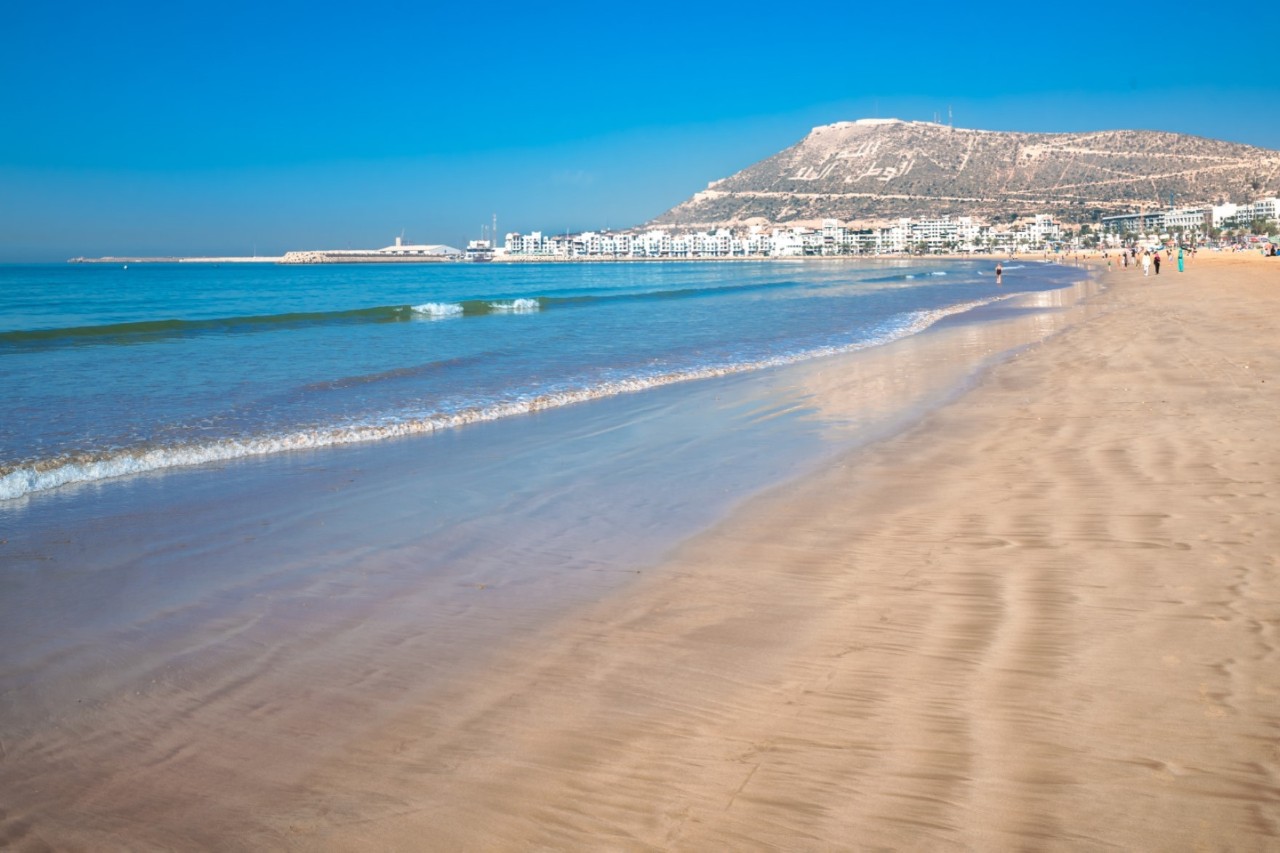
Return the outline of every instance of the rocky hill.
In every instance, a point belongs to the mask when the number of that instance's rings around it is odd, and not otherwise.
[[[649,223],[658,226],[712,226],[740,224],[758,218],[774,224],[808,222],[827,218],[866,223],[907,216],[974,215],[990,219],[1047,212],[1066,222],[1084,222],[1143,206],[1168,206],[1171,192],[1178,206],[1247,200],[1280,193],[1280,151],[1174,133],[1138,131],[1045,134],[968,130],[933,123],[867,119],[818,127],[799,143],[718,182]]]

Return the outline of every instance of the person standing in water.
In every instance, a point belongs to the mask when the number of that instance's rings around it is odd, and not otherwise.
[[[995,268],[995,276],[997,285],[1002,285],[1002,273],[1003,271],[1001,263],[998,261]]]

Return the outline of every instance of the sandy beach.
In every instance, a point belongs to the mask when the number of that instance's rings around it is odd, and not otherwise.
[[[756,497],[621,588],[514,634],[494,651],[468,659],[463,636],[455,652],[467,671],[421,690],[412,671],[436,666],[413,632],[420,612],[373,603],[326,642],[287,640],[219,673],[189,668],[144,696],[118,698],[82,725],[23,723],[23,740],[0,743],[0,845],[16,849],[573,850],[1273,850],[1280,847],[1280,390],[1280,259],[1200,255],[1184,272],[1098,271],[1108,288],[1080,310],[1079,322],[990,370],[976,387],[900,434],[847,454],[822,471]],[[822,407],[853,416],[867,391],[834,360],[805,374]],[[205,641],[251,643],[254,625],[209,623]],[[311,694],[308,684],[331,668],[343,672],[342,690]],[[408,561],[412,552],[389,550],[366,563]],[[378,654],[348,667],[344,647]],[[309,615],[294,615],[302,638]]]
[[[411,712],[316,777],[317,784],[399,792],[381,811],[344,827],[323,820],[297,828],[310,845],[351,849],[644,849],[1269,850],[1280,846],[1280,527],[1277,510],[1280,357],[1273,346],[1280,305],[1280,265],[1255,257],[1200,257],[1181,275],[1114,272],[1094,317],[996,369],[982,386],[904,435],[856,455],[824,474],[755,501],[732,520],[690,544],[639,587],[544,635],[488,672],[451,718]]]

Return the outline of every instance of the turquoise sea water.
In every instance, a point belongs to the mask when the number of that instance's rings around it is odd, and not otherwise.
[[[1048,264],[1015,265],[998,290],[985,262],[860,261],[848,262],[353,265],[317,266],[153,264],[1,266],[0,271],[0,371],[5,403],[0,428],[0,500],[11,500],[66,485],[223,460],[455,429],[669,384],[748,372],[881,344],[919,333],[941,318],[1028,291],[1059,289],[1080,278],[1079,270]]]

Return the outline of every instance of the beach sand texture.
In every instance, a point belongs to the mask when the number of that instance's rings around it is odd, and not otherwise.
[[[318,745],[312,763],[271,753],[271,743],[226,741],[223,753],[189,762],[190,731],[209,749],[208,710],[184,708],[184,725],[159,731],[147,758],[81,792],[62,815],[48,812],[31,786],[53,784],[79,733],[55,732],[0,759],[10,764],[0,838],[17,849],[190,848],[352,850],[1280,850],[1280,408],[1280,260],[1200,256],[1182,275],[1113,270],[1084,321],[994,369],[979,386],[901,435],[848,455],[824,472],[760,496],[621,592],[511,643],[469,679],[417,700],[408,685],[387,698],[396,714],[349,726],[349,741]],[[235,788],[238,761],[275,767],[273,797]],[[830,407],[854,406],[856,393],[825,367],[812,373]],[[360,712],[339,706],[289,710],[290,720]],[[286,713],[273,708],[225,708],[216,738],[229,738],[228,714]]]

